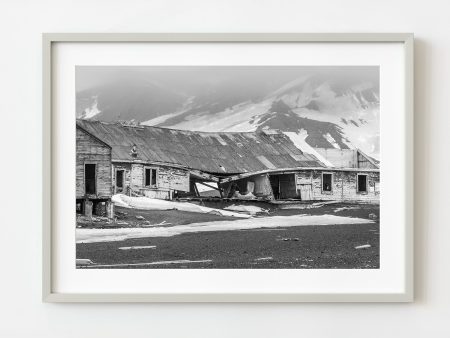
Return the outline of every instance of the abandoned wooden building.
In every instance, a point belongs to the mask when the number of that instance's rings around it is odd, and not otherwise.
[[[96,137],[85,130],[77,127],[76,130],[76,203],[77,211],[81,213],[111,216],[113,211],[111,202],[112,190],[112,176],[111,147]]]
[[[178,197],[201,196],[196,185],[201,184],[217,190],[222,198],[273,200],[287,199],[308,200],[333,200],[379,202],[379,166],[377,162],[357,149],[342,154],[346,165],[339,165],[335,151],[328,154],[319,149],[315,154],[308,153],[292,142],[291,138],[280,132],[223,132],[217,133],[188,131],[146,126],[83,120],[77,120],[77,200],[108,201],[113,194],[121,193],[129,195],[171,200]]]

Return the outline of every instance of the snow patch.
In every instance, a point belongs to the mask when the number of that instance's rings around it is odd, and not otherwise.
[[[117,249],[122,250],[131,250],[148,249],[154,249],[157,247],[155,246],[132,246],[130,247],[120,247]]]
[[[189,97],[183,105],[181,109],[172,113],[165,114],[154,118],[140,123],[142,124],[140,125],[156,126],[161,124],[171,118],[176,117],[184,113],[190,109],[195,98],[195,97],[191,96],[193,97]]]
[[[214,190],[209,187],[206,186],[200,183],[195,183],[197,188],[200,193],[203,192]],[[214,187],[218,189],[217,183],[215,182],[207,182],[207,184]]]
[[[86,266],[94,264],[92,261],[93,260],[87,259],[76,259],[76,266]]]
[[[260,258],[256,258],[255,261],[262,261],[269,260],[273,260],[273,257],[262,257]]]
[[[246,205],[236,205],[232,204],[234,205],[229,206],[223,209],[227,210],[246,213],[253,215],[257,214],[258,213],[267,213],[267,210],[264,209],[256,206]]]
[[[335,213],[347,210],[355,210],[360,208],[357,206],[353,206],[355,207],[344,207],[336,208],[333,212]]]
[[[111,199],[114,204],[121,207],[128,208],[134,208],[144,210],[175,210],[199,213],[212,213],[223,216],[230,216],[234,217],[247,218],[252,217],[249,215],[243,214],[226,211],[221,209],[217,209],[205,207],[190,203],[176,202],[145,197],[132,197],[121,194],[115,194]]]
[[[98,108],[98,96],[93,96],[94,101],[91,107],[84,110],[84,113],[83,118],[88,119],[89,119],[93,117],[101,112]]]
[[[343,137],[342,142],[350,149],[356,149],[356,147],[348,140],[344,138]]]
[[[366,244],[364,245],[356,246],[355,249],[367,249],[371,247],[371,246],[370,244]]]
[[[324,137],[333,147],[337,149],[341,149],[341,148],[334,138],[332,137],[330,133],[327,133]]]
[[[140,266],[159,265],[180,264],[204,263],[212,262],[212,260],[194,260],[196,261],[190,260],[175,260],[171,261],[159,261],[144,263],[133,263],[111,264],[100,264],[88,266],[85,267],[94,268],[100,268],[119,267]]]
[[[295,146],[303,152],[314,155],[321,162],[326,166],[329,167],[333,167],[335,166],[324,157],[316,151],[315,152],[314,148],[309,145],[305,140],[308,135],[307,131],[303,129],[302,129],[298,132],[282,132],[287,136],[288,136]]]
[[[135,238],[166,237],[170,237],[186,233],[243,230],[266,228],[276,228],[285,227],[308,226],[333,225],[344,224],[371,224],[375,221],[359,218],[346,217],[324,214],[326,215],[302,215],[280,216],[242,219],[234,221],[220,221],[195,223],[170,227],[133,228],[100,229],[96,228],[90,229],[76,228],[76,243],[86,243],[120,241]]]

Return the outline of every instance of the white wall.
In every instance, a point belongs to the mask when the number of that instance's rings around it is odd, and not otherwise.
[[[1,263],[0,290],[0,337],[134,337],[141,336],[164,337],[236,337],[401,337],[450,337],[450,266],[449,179],[450,111],[449,107],[450,87],[450,1],[340,0],[289,1],[281,0],[179,0],[23,1],[3,0],[0,4],[0,39],[2,46],[0,57],[0,96],[2,160],[2,174],[0,255]],[[416,302],[412,304],[305,304],[253,305],[211,304],[207,305],[95,304],[41,304],[41,47],[41,32],[414,32],[416,36],[416,183]]]

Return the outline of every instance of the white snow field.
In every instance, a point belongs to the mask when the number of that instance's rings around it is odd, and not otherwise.
[[[86,243],[119,241],[135,238],[158,237],[169,237],[186,233],[209,232],[216,231],[246,230],[250,229],[307,226],[333,225],[344,224],[365,224],[374,223],[374,221],[360,218],[344,217],[332,215],[294,215],[290,216],[279,216],[243,219],[232,221],[219,221],[199,223],[194,223],[186,225],[179,225],[171,227],[131,228],[101,229],[88,229],[76,228],[76,243]]]

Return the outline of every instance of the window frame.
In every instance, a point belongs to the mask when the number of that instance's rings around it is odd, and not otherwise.
[[[322,172],[321,175],[321,189],[322,193],[328,194],[332,194],[333,193],[334,177],[334,173],[332,172]],[[330,175],[331,177],[331,183],[330,190],[324,190],[324,175]]]
[[[143,182],[143,186],[146,188],[158,188],[159,174],[159,169],[158,167],[150,166],[144,166]],[[147,173],[147,169],[150,170],[150,185],[146,185],[146,181],[147,176],[146,171]],[[153,169],[156,173],[155,175],[156,177],[156,182],[152,182],[152,171]]]

